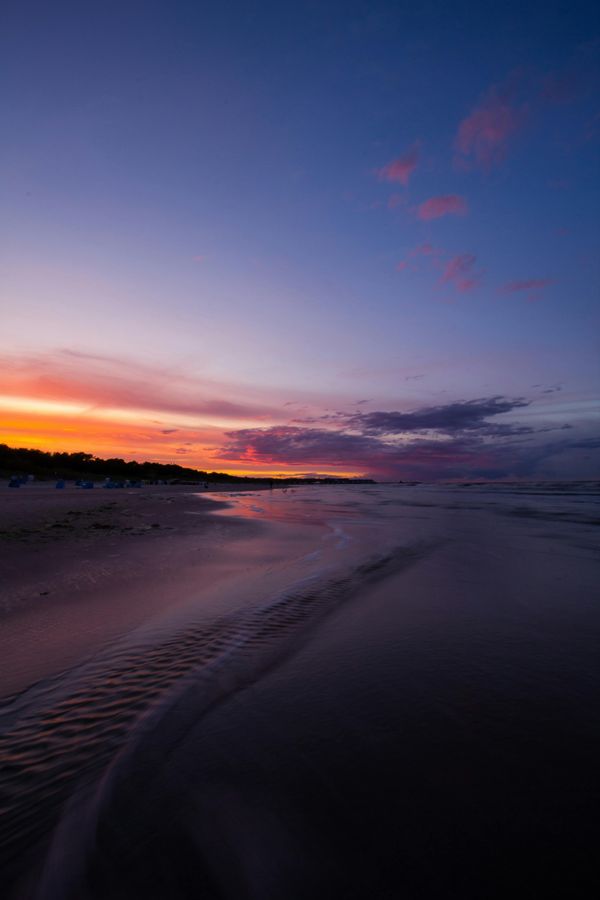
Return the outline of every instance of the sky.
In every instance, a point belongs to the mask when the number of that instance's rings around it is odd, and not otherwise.
[[[7,2],[0,23],[2,138],[0,153],[0,441],[16,446],[153,460],[233,473],[340,474],[396,480],[600,478],[600,224],[600,14],[593,3],[355,2],[242,3],[164,2]]]

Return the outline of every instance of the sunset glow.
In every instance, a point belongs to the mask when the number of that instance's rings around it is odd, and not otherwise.
[[[181,20],[156,10],[142,22],[132,9],[120,10],[118,29],[102,11],[42,9],[34,19],[13,9],[10,25],[18,38],[5,54],[8,80],[20,99],[7,105],[2,206],[12,211],[4,238],[0,424],[6,444],[181,462],[190,466],[231,471],[352,473],[395,479],[592,477],[597,474],[598,316],[597,131],[593,129],[596,67],[584,16],[524,10],[518,42],[501,8],[484,25],[472,9],[465,20],[440,7],[431,30],[416,10],[391,11],[376,5],[372,13],[292,10],[230,16],[206,9]],[[409,430],[373,431],[368,415],[413,415]],[[161,35],[174,57],[167,76],[144,34]],[[460,408],[481,403],[481,418],[464,428]],[[419,426],[427,409],[436,411],[430,428]]]

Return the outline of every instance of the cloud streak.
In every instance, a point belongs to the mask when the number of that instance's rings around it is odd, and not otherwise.
[[[440,279],[440,283],[445,284],[452,284],[456,290],[464,293],[470,291],[480,283],[482,277],[480,273],[474,273],[474,267],[476,260],[475,256],[471,254],[462,254],[454,257],[446,263],[444,270]]]
[[[453,194],[432,197],[420,204],[416,209],[417,218],[423,221],[429,221],[437,219],[447,215],[466,215],[468,208],[466,200],[461,196]]]
[[[502,163],[506,157],[510,140],[522,128],[527,116],[527,105],[516,105],[513,100],[514,89],[504,86],[493,86],[469,115],[460,122],[454,142],[457,164],[463,167],[474,163],[486,171]]]
[[[482,428],[458,428],[444,439],[419,433],[411,441],[390,441],[379,433],[359,434],[320,428],[303,428],[295,426],[249,429],[228,433],[226,445],[219,450],[219,458],[246,462],[258,466],[309,466],[317,464],[331,470],[351,469],[381,479],[412,479],[427,480],[527,478],[544,473],[581,456],[587,457],[600,447],[600,439],[595,436],[549,441],[539,438],[546,432],[556,428],[542,428],[537,431],[527,426],[504,426],[488,423]]]
[[[366,400],[347,399],[336,409],[331,398],[298,407],[298,401],[263,390],[220,384],[173,371],[110,358],[62,351],[52,354],[4,360],[3,428],[6,440],[15,446],[33,446],[55,450],[90,450],[104,455],[164,461],[180,456],[200,468],[247,472],[335,471],[341,474],[370,474],[377,478],[436,480],[440,478],[499,477],[520,471],[535,471],[542,454],[589,454],[593,446],[557,443],[542,448],[534,446],[546,431],[562,427],[554,421],[528,420],[528,399],[495,395],[407,409],[369,409]],[[413,372],[396,372],[400,378],[418,378]],[[304,418],[289,419],[293,409]],[[551,403],[549,392],[544,399],[544,409]]]
[[[404,186],[408,185],[410,178],[417,166],[419,158],[418,144],[414,144],[406,154],[395,159],[377,171],[378,178],[384,181],[400,183]]]
[[[227,442],[218,452],[219,458],[238,461],[257,462],[264,464],[303,464],[333,466],[346,469],[350,467],[363,467],[368,464],[377,466],[387,455],[387,448],[375,437],[324,429],[308,428],[297,426],[274,426],[266,429],[244,429],[226,433]]]
[[[511,442],[526,439],[535,432],[528,424],[489,421],[497,417],[526,408],[530,404],[526,399],[494,396],[413,410],[409,412],[387,411],[348,414],[340,413],[321,417],[321,425],[314,419],[291,425],[236,430],[226,433],[226,443],[218,452],[220,458],[267,466],[271,465],[324,466],[332,469],[351,468],[380,477],[459,478],[477,472],[499,473],[504,465],[504,475],[510,471]]]
[[[214,417],[227,420],[276,416],[275,402],[257,402],[256,398],[244,397],[244,390],[238,387],[222,385],[203,378],[183,375],[176,371],[158,367],[146,366],[114,358],[93,356],[69,351],[58,351],[52,354],[15,358],[9,355],[0,358],[4,394],[47,400],[83,404],[91,410],[114,409],[137,411],[155,411],[176,415],[199,417]]]
[[[418,431],[435,431],[449,434],[463,431],[486,430],[490,427],[487,419],[528,406],[530,402],[522,398],[509,399],[502,396],[488,397],[420,409],[409,413],[395,412],[375,412],[354,415],[348,420],[351,425],[359,426],[368,434],[394,434]]]
[[[418,246],[409,252],[407,259],[399,261],[396,265],[396,271],[418,271],[419,267],[416,262],[417,258],[422,257],[436,270],[442,272],[438,279],[438,284],[445,285],[451,285],[458,291],[464,293],[469,292],[479,285],[484,274],[475,270],[476,257],[468,253],[461,254],[448,258],[447,252],[427,242]]]

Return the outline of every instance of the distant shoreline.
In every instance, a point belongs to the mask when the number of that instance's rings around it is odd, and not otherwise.
[[[109,479],[117,481],[140,481],[153,484],[216,484],[227,483],[239,485],[275,484],[354,483],[375,483],[371,478],[338,476],[330,473],[306,476],[282,475],[233,475],[225,472],[209,471],[181,466],[175,463],[141,462],[118,458],[104,459],[85,452],[65,453],[44,451],[32,448],[14,448],[0,442],[0,478],[32,477],[37,480],[48,481],[63,479],[71,481],[88,480],[99,482]]]

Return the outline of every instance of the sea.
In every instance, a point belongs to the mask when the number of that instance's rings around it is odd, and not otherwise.
[[[598,893],[600,717],[600,483],[545,483],[533,484],[341,484],[198,496],[193,501],[217,523],[234,518],[249,523],[228,540],[232,557],[245,560],[229,581],[199,585],[187,602],[118,637],[83,662],[3,699],[0,709],[0,859],[5,896],[14,900],[352,900],[389,900],[592,897]]]

